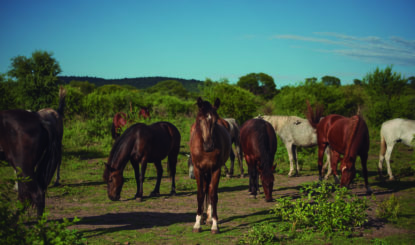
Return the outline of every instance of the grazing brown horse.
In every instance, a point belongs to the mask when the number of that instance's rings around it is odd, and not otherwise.
[[[0,160],[4,160],[10,163],[17,172],[19,177],[28,177],[30,181],[18,181],[18,196],[21,201],[27,200],[37,208],[37,215],[42,216],[45,206],[45,196],[47,188],[53,177],[55,171],[61,158],[60,138],[55,127],[47,121],[42,119],[38,113],[18,109],[13,110],[0,111]]]
[[[104,173],[104,181],[108,184],[107,189],[109,199],[115,201],[120,199],[120,195],[124,181],[123,175],[123,171],[129,160],[134,169],[137,187],[137,191],[135,197],[138,201],[142,201],[143,191],[143,185],[147,163],[154,163],[157,170],[157,179],[156,186],[149,196],[154,196],[159,195],[160,184],[163,172],[161,161],[168,156],[168,164],[172,181],[171,194],[175,194],[175,179],[177,159],[179,153],[180,147],[181,136],[177,128],[172,124],[168,122],[158,122],[151,125],[147,125],[140,123],[135,124],[128,128],[115,142],[111,151]],[[141,165],[141,175],[140,172],[140,163]]]
[[[47,121],[51,126],[55,127],[58,135],[58,144],[56,147],[62,148],[63,129],[64,131],[63,124],[64,111],[65,103],[66,91],[61,85],[59,93],[59,106],[57,111],[51,108],[48,108],[42,109],[37,112],[43,120]],[[54,185],[55,186],[59,186],[60,175],[61,157],[59,157],[58,162],[56,173],[56,179]]]
[[[196,121],[192,127],[189,145],[190,145],[190,152],[194,169],[194,174],[197,184],[197,201],[198,205],[197,212],[196,221],[193,227],[193,232],[200,232],[202,223],[203,207],[204,201],[206,196],[207,212],[207,223],[212,222],[211,233],[215,234],[219,232],[217,211],[218,195],[218,187],[221,173],[221,169],[229,157],[231,148],[231,139],[229,133],[224,127],[217,123],[219,117],[217,111],[220,105],[220,100],[216,99],[213,107],[208,101],[203,101],[199,96],[197,103],[199,109],[196,117]]]
[[[322,168],[323,162],[323,155],[326,147],[329,146],[331,151],[331,165],[334,177],[338,181],[337,172],[337,162],[341,161],[340,169],[342,173],[341,177],[340,186],[344,186],[348,187],[355,176],[356,171],[355,166],[355,162],[358,155],[360,157],[366,189],[368,194],[372,193],[372,192],[368,184],[368,178],[367,163],[369,147],[370,142],[368,128],[362,116],[356,115],[349,118],[340,115],[332,114],[327,116],[320,120],[323,110],[317,106],[315,113],[307,101],[307,118],[312,126],[316,129],[317,133],[318,155],[318,165],[320,180],[323,178]],[[341,154],[344,158],[339,158]]]
[[[115,141],[121,134],[120,132],[122,127],[124,127],[127,123],[127,114],[123,112],[119,112],[115,114],[113,118],[113,121],[111,129],[112,137]]]
[[[271,124],[262,119],[250,119],[243,124],[240,131],[241,146],[248,166],[248,171],[250,179],[249,182],[249,190],[252,195],[256,196],[259,186],[258,179],[260,174],[265,196],[267,202],[272,201],[272,195],[274,179],[273,170],[274,172],[275,164],[273,167],[273,162],[277,147],[277,140],[275,132]]]

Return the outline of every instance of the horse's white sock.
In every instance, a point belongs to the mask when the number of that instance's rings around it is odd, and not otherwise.
[[[196,217],[196,221],[194,225],[193,229],[200,229],[201,225],[201,221],[202,217],[201,215],[197,215]]]
[[[208,204],[207,213],[207,218],[206,223],[210,223],[212,219],[212,205],[210,204]]]
[[[217,231],[218,230],[217,221],[215,218],[212,218],[212,225],[211,230],[213,231]]]

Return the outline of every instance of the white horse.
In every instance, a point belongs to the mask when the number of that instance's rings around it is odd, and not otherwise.
[[[379,159],[378,170],[380,177],[382,176],[382,165],[384,160],[386,160],[387,168],[388,175],[390,180],[394,179],[390,165],[390,159],[393,148],[396,142],[401,142],[405,144],[405,145],[415,147],[413,142],[415,133],[415,120],[397,118],[385,122],[382,124],[380,132],[381,138],[381,147]]]
[[[257,117],[269,122],[273,127],[277,134],[281,139],[285,145],[289,156],[290,166],[290,170],[287,176],[293,176],[294,170],[294,160],[296,164],[295,174],[298,175],[300,168],[298,164],[297,151],[297,146],[302,147],[313,147],[317,145],[317,135],[315,129],[309,124],[308,120],[295,116],[284,116],[265,115]],[[323,168],[325,169],[328,165],[328,171],[325,177],[326,180],[331,173],[330,163],[330,154],[329,147],[327,147],[325,152],[326,154],[326,162]]]

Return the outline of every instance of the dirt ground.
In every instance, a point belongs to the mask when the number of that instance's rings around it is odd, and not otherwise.
[[[77,205],[76,217],[82,218],[82,222],[76,225],[77,229],[87,230],[97,232],[108,230],[116,231],[121,229],[136,230],[142,233],[151,231],[155,232],[154,227],[167,227],[174,224],[183,223],[191,230],[195,220],[196,210],[196,193],[192,191],[179,191],[175,197],[166,194],[153,198],[149,198],[144,201],[145,205],[135,206],[136,201],[131,198],[135,192],[123,192],[120,203],[131,204],[119,209],[108,212],[104,207],[106,203],[80,203],[66,202],[58,196],[53,196],[48,197],[46,205],[51,208],[51,216],[57,220],[64,217],[72,218],[73,214],[62,214],[59,210],[67,210]],[[244,222],[239,218],[255,214],[268,213],[276,202],[265,203],[262,191],[256,200],[247,194],[249,177],[245,177],[240,183],[247,183],[231,187],[223,187],[220,183],[218,211],[220,232],[232,231],[236,227],[249,229],[252,223]],[[413,233],[413,231],[395,227],[376,217],[375,211],[378,204],[393,193],[398,197],[403,193],[372,187],[377,202],[371,202],[371,207],[369,211],[369,221],[364,229],[369,231],[361,234],[370,238],[380,238],[392,235]],[[318,180],[316,175],[309,176],[289,177],[282,175],[276,175],[273,195],[274,199],[286,196],[298,196],[299,186],[304,183]],[[359,196],[365,196],[366,190],[364,186],[354,184],[351,191]],[[162,179],[162,184],[170,184],[170,179],[166,177]],[[154,186],[154,180],[150,180],[144,184]],[[226,182],[226,178],[222,176],[221,183]],[[178,178],[188,178],[186,175]],[[105,188],[104,184],[99,188]],[[202,229],[210,229],[206,226]]]

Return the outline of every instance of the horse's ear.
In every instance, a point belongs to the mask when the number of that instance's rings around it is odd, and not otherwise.
[[[217,109],[219,109],[220,103],[220,99],[218,98],[217,97],[214,104],[214,108]]]
[[[197,102],[198,107],[201,108],[203,104],[203,101],[201,97],[198,97]]]

